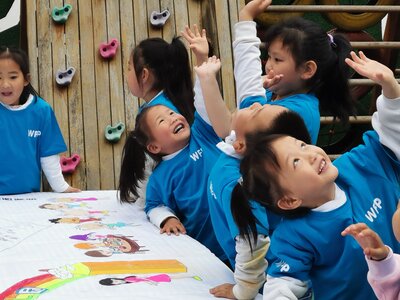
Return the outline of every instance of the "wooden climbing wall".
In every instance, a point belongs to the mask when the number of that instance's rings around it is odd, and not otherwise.
[[[31,64],[32,83],[42,97],[50,103],[54,110],[68,148],[67,156],[77,153],[82,159],[76,171],[71,175],[66,175],[66,179],[74,186],[86,190],[108,190],[117,188],[120,169],[121,155],[127,130],[132,130],[140,101],[129,93],[125,79],[129,56],[132,48],[140,41],[149,37],[161,37],[170,42],[173,36],[180,34],[186,24],[198,24],[206,29],[213,43],[215,52],[221,58],[223,65],[220,79],[222,92],[231,109],[235,106],[235,90],[233,77],[232,40],[232,28],[238,17],[238,13],[245,0],[74,0],[25,0],[26,12],[27,43]],[[111,144],[105,139],[104,130],[107,125],[114,125],[120,122],[125,123],[127,129],[119,142]],[[108,41],[116,37],[120,43],[116,56],[110,60],[104,60],[99,54],[98,48],[100,43]],[[77,71],[69,87],[59,87],[55,80],[57,69],[65,70],[73,66]],[[162,28],[153,28],[148,19],[153,11],[161,11],[168,8],[172,15]],[[67,4],[72,5],[72,11],[65,24],[54,23],[50,15],[54,7],[60,8]]]

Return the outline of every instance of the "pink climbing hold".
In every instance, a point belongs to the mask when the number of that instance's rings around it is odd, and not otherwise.
[[[63,173],[73,173],[78,165],[80,161],[80,157],[78,154],[74,154],[70,157],[61,156],[60,161],[62,172]]]
[[[110,42],[106,43],[101,43],[99,47],[99,51],[101,56],[106,59],[108,59],[114,57],[116,54],[117,49],[119,45],[119,44],[118,40],[114,38]]]

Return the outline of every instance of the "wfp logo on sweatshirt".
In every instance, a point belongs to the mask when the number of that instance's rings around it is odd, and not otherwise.
[[[40,136],[41,136],[41,131],[37,130],[28,130],[28,137],[35,138],[36,138]]]
[[[202,148],[200,148],[194,152],[190,154],[191,159],[194,161],[196,161],[200,159],[201,158],[202,158],[203,151]]]

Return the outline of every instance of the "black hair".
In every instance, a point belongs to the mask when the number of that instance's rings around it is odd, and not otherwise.
[[[124,146],[123,149],[121,161],[121,166],[118,189],[121,202],[135,202],[139,195],[138,190],[140,182],[145,179],[145,165],[147,158],[146,154],[150,156],[157,164],[161,159],[161,155],[158,155],[151,153],[147,150],[147,146],[150,140],[151,136],[149,135],[150,129],[145,121],[147,113],[153,107],[151,106],[144,108],[136,117],[134,130],[129,133]]]
[[[13,60],[17,64],[18,64],[20,68],[25,80],[29,82],[28,85],[25,86],[19,99],[19,105],[25,104],[28,99],[30,94],[34,95],[38,95],[38,94],[31,84],[29,78],[30,74],[29,65],[29,60],[26,52],[19,48],[14,47],[0,46],[0,59],[9,59]]]
[[[256,243],[257,235],[256,225],[257,221],[253,213],[250,200],[255,200],[267,208],[282,214],[283,212],[272,203],[273,195],[277,194],[282,195],[283,193],[279,188],[276,176],[276,172],[279,168],[275,153],[267,146],[280,137],[290,135],[306,143],[311,143],[311,137],[300,115],[295,112],[287,110],[282,112],[274,118],[270,126],[266,130],[250,133],[246,135],[246,150],[240,166],[240,171],[242,175],[242,180],[233,188],[231,199],[231,209],[233,217],[239,229],[239,234],[243,236],[249,241],[251,247],[251,237]],[[265,167],[273,176],[266,177],[264,169]],[[290,214],[294,214],[298,211],[284,211]]]
[[[153,88],[157,90],[164,90],[166,95],[190,124],[192,124],[194,117],[194,100],[193,83],[191,69],[188,52],[184,44],[179,37],[173,37],[171,44],[160,38],[149,38],[142,41],[134,48],[131,55],[137,78],[139,78],[143,68],[148,68],[153,72],[155,80]]]
[[[346,37],[337,33],[327,34],[316,22],[298,17],[283,19],[282,21],[271,26],[266,32],[264,41],[268,50],[270,44],[275,40],[280,39],[284,47],[287,47],[294,59],[297,67],[308,61],[313,60],[317,66],[316,74],[311,78],[306,83],[310,93],[314,93],[319,100],[321,111],[332,114],[334,118],[339,118],[341,122],[347,123],[350,115],[355,115],[355,109],[350,90],[348,80],[351,75],[351,71],[349,67],[345,62],[345,57],[350,57],[351,45]]]

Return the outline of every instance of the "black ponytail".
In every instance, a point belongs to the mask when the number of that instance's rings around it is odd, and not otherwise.
[[[241,184],[237,183],[232,192],[231,199],[231,209],[232,215],[237,226],[239,230],[239,234],[244,237],[248,241],[250,245],[250,249],[252,250],[252,243],[256,244],[257,240],[257,230],[256,226],[257,220],[254,215],[251,208],[250,203],[245,194]]]
[[[120,175],[118,188],[121,202],[127,202],[134,203],[139,196],[138,189],[141,181],[145,178],[145,168],[147,157],[146,153],[157,162],[160,162],[160,157],[152,154],[147,151],[147,146],[149,139],[149,129],[146,124],[145,119],[147,113],[151,107],[148,107],[143,109],[141,113],[137,115],[135,129],[129,133],[124,146],[122,154]]]

